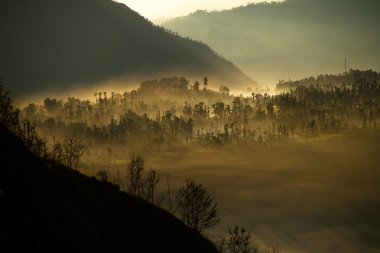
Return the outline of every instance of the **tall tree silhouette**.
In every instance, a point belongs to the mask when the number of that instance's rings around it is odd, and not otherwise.
[[[0,123],[2,124],[10,130],[14,132],[18,129],[19,125],[19,110],[14,107],[13,105],[13,101],[9,95],[9,92],[4,89],[4,84],[3,86],[2,81],[0,78]]]
[[[140,196],[141,194],[143,183],[143,182],[144,160],[136,155],[132,155],[127,167],[127,171],[129,184],[129,193],[133,196]]]

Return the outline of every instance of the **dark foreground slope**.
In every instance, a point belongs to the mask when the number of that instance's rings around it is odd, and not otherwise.
[[[27,151],[19,141],[0,125],[1,164],[0,171],[0,252],[58,252],[217,252],[212,243],[205,239],[197,232],[187,227],[180,221],[165,211],[149,204],[145,201],[133,198],[125,193],[121,192],[113,185],[100,183],[96,179],[86,177],[76,172],[60,166],[51,168]]]
[[[206,45],[176,36],[154,25],[126,6],[109,0],[36,0],[32,1],[24,0],[17,1],[11,0],[0,1],[0,74],[9,85],[11,90],[21,93],[26,93],[55,88],[67,88],[76,84],[87,85],[115,78],[130,82],[140,81],[167,75],[194,77],[200,79],[206,76],[212,81],[216,83],[223,81],[232,85],[253,84],[252,80],[246,76],[233,64],[218,55]]]

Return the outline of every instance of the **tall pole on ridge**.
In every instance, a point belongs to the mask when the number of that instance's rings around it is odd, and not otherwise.
[[[347,74],[347,58],[345,56],[345,74]]]

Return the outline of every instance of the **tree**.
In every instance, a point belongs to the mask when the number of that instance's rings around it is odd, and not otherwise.
[[[221,102],[216,102],[216,103],[212,105],[214,115],[215,115],[219,118],[217,119],[222,119],[224,114],[225,106],[225,104]]]
[[[98,171],[98,173],[96,174],[100,181],[104,183],[105,182],[107,182],[110,175],[110,172],[106,169]]]
[[[2,124],[10,130],[10,131],[15,132],[20,129],[19,128],[19,110],[14,107],[13,104],[13,100],[9,97],[9,92],[4,90],[4,87],[1,80],[0,81],[0,124]]]
[[[75,170],[76,168],[77,170],[80,157],[84,155],[85,150],[85,146],[82,143],[80,139],[74,136],[70,136],[72,137],[66,137],[64,140],[63,149],[64,153],[63,154],[68,166],[71,167],[73,166],[75,161]]]
[[[141,196],[142,189],[143,185],[143,179],[144,161],[143,159],[133,154],[127,167],[127,172],[129,184],[129,193],[133,196]]]
[[[104,98],[105,103],[107,103],[107,92],[103,91],[105,92],[103,92]]]
[[[180,84],[180,89],[185,90],[189,89],[188,88],[189,81],[187,79],[183,77],[182,76],[179,80]]]
[[[224,96],[229,96],[230,89],[226,86],[222,85],[221,87],[220,85],[219,92]]]
[[[181,218],[185,224],[196,230],[200,232],[217,224],[220,220],[217,215],[217,203],[214,203],[213,199],[207,194],[205,189],[203,188],[202,184],[197,184],[193,181],[188,181],[185,186],[181,187],[176,194],[176,202],[178,211]]]
[[[32,152],[44,159],[48,158],[47,157],[47,142],[46,138],[41,138],[37,133],[35,123],[31,124],[28,120],[23,120],[21,123],[19,119],[20,110],[14,107],[13,103],[14,101],[9,97],[9,92],[5,90],[0,78],[0,123],[4,126],[9,130],[15,133],[24,143],[27,148]]]
[[[251,252],[252,249],[251,236],[250,232],[246,231],[247,230],[243,227],[244,226],[240,227],[238,225],[234,225],[234,227],[229,229],[229,234],[225,242],[226,246],[230,253],[247,253]],[[258,252],[257,251],[257,247],[253,247],[254,253]]]
[[[208,84],[208,78],[206,77],[203,78],[204,89],[205,91]]]
[[[31,124],[28,120],[23,120],[19,131],[18,135],[23,141],[26,147],[32,152],[38,156],[45,159],[47,158],[47,139],[45,138],[41,138],[38,134],[36,129],[36,125],[35,123]]]
[[[174,214],[175,213],[175,209],[174,192],[174,186],[172,181],[171,178],[167,177],[166,180],[166,193],[167,207],[168,211]]]
[[[193,90],[195,91],[199,91],[199,87],[200,85],[198,81],[196,81],[193,86]]]
[[[150,170],[147,174],[145,180],[145,199],[152,203],[155,203],[155,188],[159,181],[159,177],[156,172],[155,170],[151,169]]]
[[[63,161],[65,157],[64,156],[64,151],[63,146],[61,142],[56,140],[55,136],[52,137],[53,140],[51,152],[51,156],[52,160],[53,160],[59,163]]]
[[[51,115],[56,113],[61,109],[62,105],[62,101],[55,99],[46,98],[44,101],[44,106],[43,106],[46,112],[47,113]]]

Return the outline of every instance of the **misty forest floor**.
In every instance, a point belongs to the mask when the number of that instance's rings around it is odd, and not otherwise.
[[[203,183],[219,204],[220,215],[223,221],[208,236],[217,238],[225,234],[228,228],[234,224],[242,224],[255,233],[260,241],[273,245],[279,244],[283,252],[295,253],[312,252],[380,252],[380,219],[378,215],[380,208],[380,155],[380,132],[365,132],[354,136],[330,138],[326,141],[314,141],[306,143],[295,143],[268,150],[258,151],[243,150],[230,154],[223,153],[213,154],[197,152],[172,159],[153,157],[147,159],[147,163],[156,166],[161,175],[169,175],[176,181],[181,181],[191,178]]]

